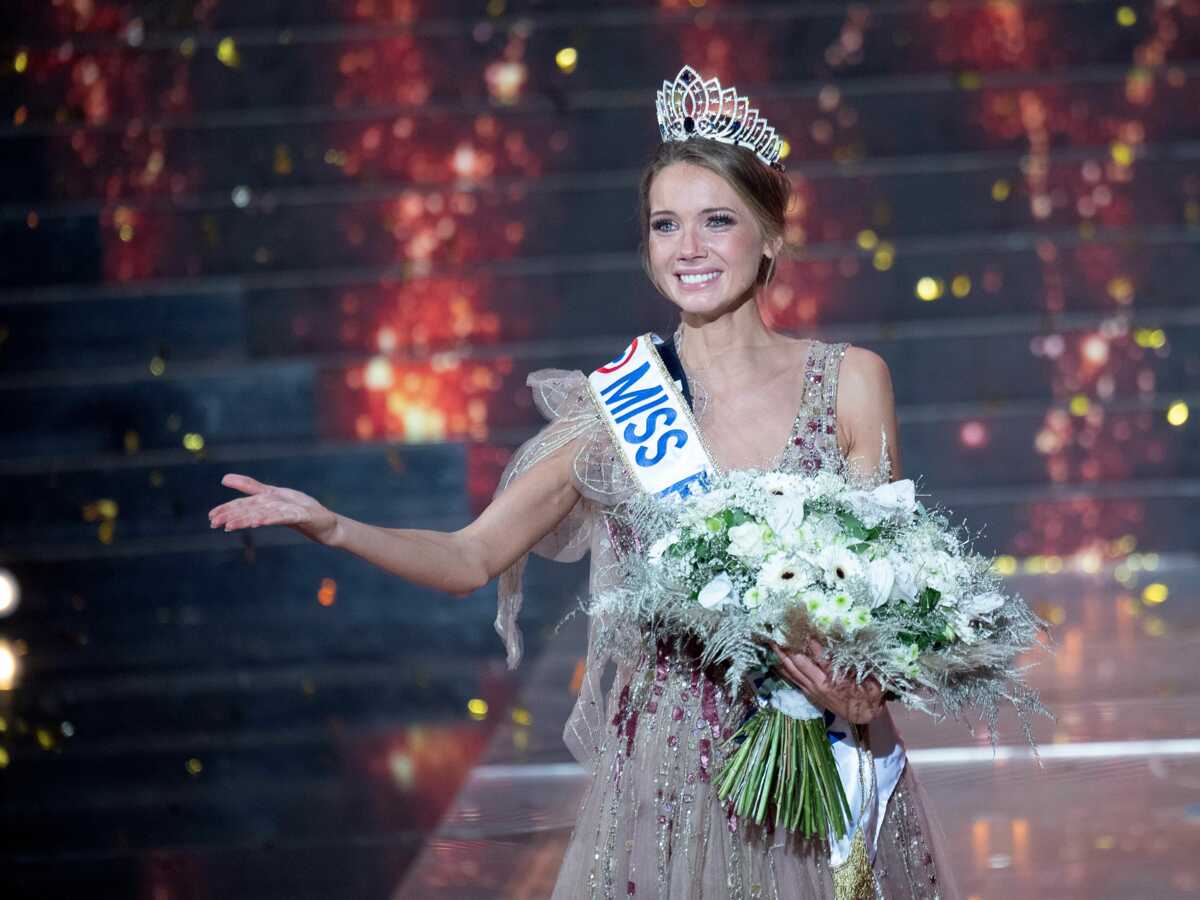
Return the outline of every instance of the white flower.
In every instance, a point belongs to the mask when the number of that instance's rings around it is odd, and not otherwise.
[[[847,487],[843,479],[829,471],[821,470],[811,477],[806,484],[807,492],[810,497],[837,497],[846,491]]]
[[[888,599],[895,599],[907,602],[913,602],[920,590],[914,568],[907,560],[895,551],[890,551],[887,556],[887,560],[892,568],[894,577],[891,594]]]
[[[834,587],[844,584],[847,580],[860,577],[863,573],[863,565],[858,555],[845,547],[836,545],[827,548],[819,554],[819,566],[823,570],[826,582]]]
[[[943,594],[956,594],[960,585],[966,576],[963,564],[951,554],[943,550],[936,550],[924,555],[919,559],[926,584]]]
[[[754,521],[748,521],[728,529],[727,535],[729,539],[729,551],[731,555],[747,559],[760,559],[767,553],[767,538],[769,531],[761,523]]]
[[[712,490],[698,495],[689,504],[692,510],[701,518],[713,515],[724,510],[730,503],[732,499],[732,492],[726,488]]]
[[[747,589],[742,597],[742,604],[747,609],[755,609],[759,607],[765,595],[765,591],[759,585],[754,585]]]
[[[805,514],[803,497],[785,494],[781,496],[772,495],[771,509],[767,516],[767,523],[773,531],[785,545],[794,545],[798,536],[798,530],[804,519]]]
[[[848,612],[842,619],[842,624],[847,633],[852,635],[871,623],[871,616],[869,612],[861,607],[855,607]]]
[[[800,545],[810,550],[808,555],[815,560],[821,551],[834,546],[841,547],[847,546],[847,537],[842,530],[842,526],[835,517],[827,513],[806,516],[800,527],[797,539]]]
[[[976,595],[968,602],[967,606],[975,616],[985,616],[1000,608],[1004,604],[1006,599],[1002,594],[993,591]]]
[[[903,516],[911,516],[915,509],[915,486],[910,478],[882,484],[869,491],[855,490],[847,492],[843,499],[850,506],[857,516],[868,528],[873,527],[888,518]]]
[[[921,653],[920,648],[914,643],[901,643],[890,652],[891,660],[903,669],[906,675],[910,677],[917,675],[919,671],[919,667],[917,663]]]
[[[700,591],[698,597],[699,604],[706,609],[715,609],[730,605],[736,604],[738,599],[734,591],[732,581],[727,573],[721,572],[709,581]]]
[[[808,570],[802,561],[783,554],[777,554],[767,560],[758,574],[757,584],[768,591],[793,595],[811,583]]]
[[[895,571],[890,561],[885,558],[869,561],[866,567],[866,575],[870,592],[872,610],[877,608],[889,600],[892,594],[896,576]]]
[[[806,480],[801,476],[784,472],[768,472],[761,475],[757,480],[756,485],[762,491],[779,496],[794,496],[803,498],[807,493]]]

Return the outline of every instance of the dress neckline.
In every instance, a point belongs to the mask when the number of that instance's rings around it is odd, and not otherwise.
[[[822,342],[818,338],[806,338],[807,344],[804,358],[801,368],[801,377],[800,400],[789,431],[782,446],[769,461],[768,466],[744,466],[736,467],[736,471],[749,471],[763,473],[777,470],[787,458],[789,452],[797,438],[801,433],[801,424],[808,409],[808,389],[809,373],[815,358],[814,354]],[[694,412],[695,408],[691,384],[681,357],[678,351],[678,338],[682,324],[676,328],[668,343],[670,356],[677,367],[667,365],[673,376],[678,374],[682,387],[682,392],[689,408]],[[732,471],[717,460],[714,453],[712,462],[722,472]]]

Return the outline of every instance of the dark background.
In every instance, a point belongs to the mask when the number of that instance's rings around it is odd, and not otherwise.
[[[790,144],[786,164],[799,193],[788,236],[805,249],[776,279],[764,310],[776,328],[869,346],[889,362],[897,396],[905,473],[982,532],[978,545],[1024,573],[1115,564],[1137,552],[1196,551],[1200,495],[1196,380],[1200,372],[1200,3],[956,2],[803,3],[348,0],[144,2],[16,0],[0,14],[0,565],[21,596],[0,630],[18,673],[0,697],[0,894],[6,898],[388,897],[500,721],[526,759],[562,759],[562,746],[535,736],[493,629],[494,587],[460,600],[421,590],[283,529],[210,532],[206,510],[236,495],[219,482],[231,470],[302,490],[340,512],[378,525],[456,529],[486,505],[512,448],[541,423],[523,379],[537,367],[595,368],[641,330],[671,331],[673,314],[645,281],[636,256],[636,172],[658,140],[652,92],[686,62],[749,95]],[[584,582],[583,567],[533,564],[524,619],[529,658],[536,658]],[[578,53],[574,68],[555,60],[566,46]]]

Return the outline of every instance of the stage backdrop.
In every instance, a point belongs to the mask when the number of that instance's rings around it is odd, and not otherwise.
[[[978,542],[1008,572],[1093,571],[1116,560],[1134,595],[1154,583],[1155,552],[1198,549],[1200,450],[1196,426],[1200,261],[1200,6],[1198,2],[829,2],[498,0],[53,0],[15,0],[0,10],[0,548],[5,603],[3,659],[15,668],[0,696],[0,892],[6,897],[387,897],[499,721],[529,758],[562,758],[562,748],[532,741],[492,624],[494,589],[461,600],[418,589],[283,529],[211,533],[205,511],[237,495],[219,484],[228,471],[303,490],[343,514],[385,526],[457,529],[486,505],[512,448],[541,423],[523,381],[533,368],[593,369],[639,331],[673,329],[672,311],[647,283],[635,255],[637,170],[657,142],[653,91],[686,62],[751,96],[787,140],[785,163],[797,189],[787,235],[800,249],[765,297],[765,314],[780,329],[868,346],[888,360],[898,401],[904,467],[935,500],[984,531]],[[524,622],[534,658],[584,586],[581,566],[533,566]]]

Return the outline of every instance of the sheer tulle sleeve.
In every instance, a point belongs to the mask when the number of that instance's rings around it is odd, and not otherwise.
[[[631,490],[603,419],[591,395],[585,374],[580,370],[543,369],[529,373],[526,384],[532,389],[533,402],[549,423],[517,449],[503,471],[494,496],[498,496],[520,477],[538,477],[538,464],[561,453],[572,454],[571,478],[581,498],[566,516],[529,551],[554,561],[573,562],[582,558],[590,549],[597,518],[597,507],[613,505]],[[521,660],[523,649],[522,635],[517,620],[523,601],[523,576],[529,553],[522,554],[498,579],[498,606],[495,629],[505,644],[508,668],[515,668]]]

